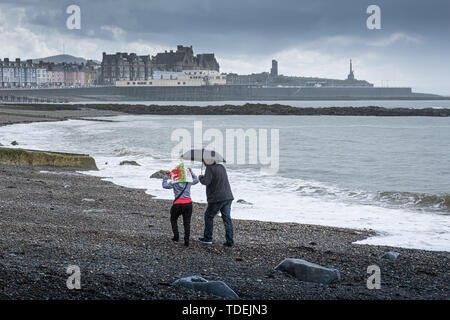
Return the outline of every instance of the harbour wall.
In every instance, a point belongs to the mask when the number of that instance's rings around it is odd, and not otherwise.
[[[195,101],[246,100],[353,100],[376,99],[438,99],[443,97],[436,95],[415,93],[408,87],[397,87],[393,88],[381,87],[261,87],[241,85],[223,85],[219,86],[175,87],[114,87],[60,88],[26,89],[0,89],[0,101],[9,102],[16,97],[22,97],[23,101],[37,99],[63,99],[67,101],[137,101],[141,100],[154,101]]]

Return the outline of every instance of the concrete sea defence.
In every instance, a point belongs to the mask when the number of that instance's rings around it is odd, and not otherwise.
[[[60,167],[90,170],[98,170],[94,159],[88,155],[82,154],[63,153],[55,152],[32,150],[13,148],[0,148],[0,163],[4,163],[24,165]]]
[[[171,86],[165,87],[139,86],[119,87],[111,86],[76,88],[53,88],[31,89],[7,89],[0,91],[0,102],[34,102],[39,101],[43,102],[50,101],[54,102],[61,101],[132,101],[210,101],[233,100],[359,100],[394,99],[416,100],[421,99],[444,99],[438,95],[412,92],[410,87],[394,87],[390,88],[382,87],[266,87],[247,85],[212,85],[210,86]]]

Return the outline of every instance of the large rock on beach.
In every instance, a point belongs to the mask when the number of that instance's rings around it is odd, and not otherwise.
[[[391,261],[396,260],[397,260],[397,259],[400,254],[396,252],[390,251],[389,252],[385,252],[381,257],[382,259],[393,260]]]
[[[177,280],[172,284],[175,286],[181,286],[190,289],[206,292],[214,295],[228,299],[239,299],[239,296],[227,285],[222,281],[209,281],[199,276],[189,276],[191,277],[182,278]]]
[[[24,165],[40,166],[61,167],[90,170],[98,170],[94,159],[88,155],[45,151],[9,148],[0,148],[0,163],[6,163]]]
[[[165,174],[165,171],[164,170],[160,170],[156,172],[151,175],[150,178],[163,179]]]
[[[281,271],[285,272],[294,276],[298,279],[302,281],[320,283],[325,284],[329,284],[341,281],[340,280],[340,272],[336,269],[328,268],[309,262],[305,260],[301,259],[288,258],[282,261],[275,269]]]
[[[135,161],[133,161],[125,160],[121,162],[120,161],[120,165],[128,165],[141,166]]]

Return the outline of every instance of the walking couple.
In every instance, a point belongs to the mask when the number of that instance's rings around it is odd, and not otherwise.
[[[199,182],[206,186],[206,192],[208,205],[204,215],[204,233],[203,237],[198,239],[201,243],[208,244],[212,244],[213,236],[213,224],[214,218],[220,210],[221,216],[224,224],[226,241],[224,245],[230,247],[234,247],[233,232],[233,226],[231,216],[231,205],[234,198],[233,197],[226,170],[224,166],[215,162],[209,164],[203,161],[206,167],[205,174],[197,177],[191,168],[185,169],[183,163],[173,170],[165,173],[162,184],[163,188],[168,189],[173,189],[175,199],[170,211],[170,219],[174,236],[172,241],[179,241],[178,222],[178,217],[183,216],[184,234],[184,242],[185,246],[189,246],[190,230],[190,225],[193,207],[190,192],[191,186]]]

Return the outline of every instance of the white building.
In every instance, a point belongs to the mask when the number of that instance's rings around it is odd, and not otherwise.
[[[14,68],[10,67],[3,67],[3,87],[11,87],[13,86],[14,78]]]
[[[38,86],[40,86],[47,85],[49,82],[47,70],[46,68],[37,68],[36,71],[36,81]]]
[[[182,72],[160,71],[154,71],[152,77],[146,81],[133,81],[129,80],[125,81],[116,81],[116,86],[194,86],[217,85],[226,85],[226,74],[221,74],[215,70],[183,70]]]

